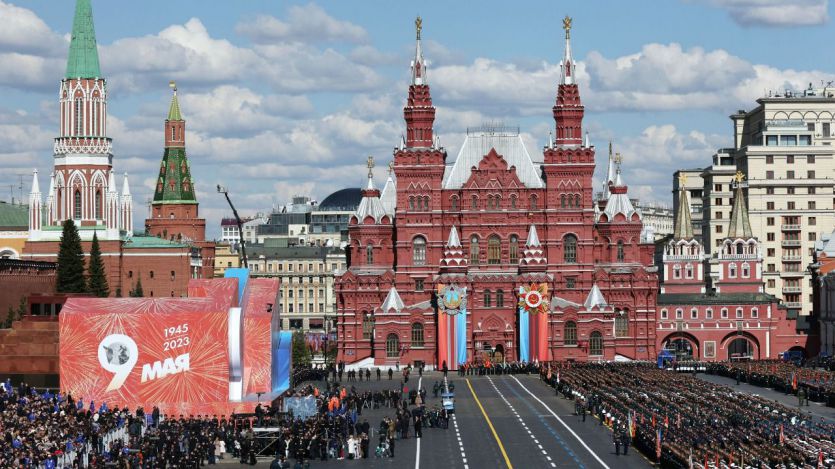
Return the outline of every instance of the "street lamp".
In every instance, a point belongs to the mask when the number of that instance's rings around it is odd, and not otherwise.
[[[224,194],[227,201],[231,209],[236,220],[236,223],[239,229],[239,238],[241,250],[240,259],[241,257],[241,263],[243,267],[248,269],[248,265],[247,258],[245,251],[245,241],[243,236],[242,221],[239,216],[237,211],[234,206],[228,194],[227,188],[218,184],[217,189],[218,192]]]

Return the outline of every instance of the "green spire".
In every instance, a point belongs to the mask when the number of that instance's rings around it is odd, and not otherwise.
[[[744,197],[743,188],[744,174],[738,170],[735,176],[736,187],[728,234],[728,238],[735,239],[739,238],[748,239],[753,237],[752,229],[750,223],[747,209]]]
[[[178,121],[183,120],[181,113],[179,104],[178,100],[176,83],[174,81],[170,81],[170,86],[173,90],[173,95],[168,116],[167,121]]]
[[[66,72],[66,78],[96,78],[101,77],[92,13],[91,0],[77,0]]]
[[[196,204],[197,202],[189,165],[184,147],[166,147],[164,153],[152,204]]]
[[[678,210],[676,214],[674,230],[674,239],[678,240],[682,239],[689,240],[694,238],[688,195],[685,185],[686,177],[682,172],[679,177],[679,182],[680,190]]]

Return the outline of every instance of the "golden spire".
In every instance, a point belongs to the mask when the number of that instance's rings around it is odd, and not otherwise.
[[[373,178],[373,172],[372,170],[375,165],[373,156],[368,156],[367,162],[368,172],[368,177],[369,179]]]
[[[421,39],[422,21],[421,17],[419,16],[418,16],[415,21],[416,33],[416,39],[419,40]]]
[[[686,183],[687,177],[685,173],[681,172],[680,172],[678,177],[680,189],[683,189]]]
[[[745,178],[745,176],[743,172],[739,171],[737,171],[734,177],[734,179],[738,184],[742,182]]]
[[[621,165],[623,158],[623,157],[620,153],[616,153],[614,159],[615,163],[619,166]]]
[[[563,20],[563,28],[565,31],[565,35],[566,39],[570,39],[570,30],[572,26],[572,18],[566,15],[564,19]]]

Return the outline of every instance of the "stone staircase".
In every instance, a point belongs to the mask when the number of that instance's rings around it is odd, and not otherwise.
[[[59,371],[58,351],[59,347],[59,325],[57,320],[35,320],[25,317],[21,320],[14,322],[11,329],[0,329],[0,374],[52,374],[57,375]]]

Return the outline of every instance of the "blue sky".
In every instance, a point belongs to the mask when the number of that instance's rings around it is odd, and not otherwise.
[[[321,200],[333,190],[362,184],[365,157],[371,153],[384,165],[403,130],[402,111],[409,65],[414,46],[414,16],[424,17],[424,53],[430,61],[429,80],[438,114],[435,127],[453,160],[466,128],[491,120],[521,126],[531,152],[539,151],[553,125],[551,114],[563,45],[562,16],[573,16],[572,46],[586,110],[585,126],[598,149],[598,171],[604,165],[606,141],[613,139],[616,150],[624,154],[624,173],[633,197],[669,203],[673,169],[708,165],[713,150],[731,143],[729,114],[739,108],[752,108],[765,89],[799,88],[834,79],[832,58],[825,51],[833,36],[829,0],[690,0],[473,2],[320,1],[316,3],[256,0],[230,2],[199,0],[92,1],[103,74],[109,79],[110,135],[114,140],[116,170],[130,172],[138,225],[148,212],[143,202],[151,195],[155,171],[162,153],[162,127],[170,95],[168,79],[178,80],[183,111],[188,123],[188,148],[203,213],[209,218],[209,235],[217,234],[218,217],[226,213],[222,200],[212,189],[217,182],[228,185],[244,214],[267,210],[299,192]],[[57,86],[63,72],[74,1],[67,0],[0,1],[0,198],[8,199],[8,185],[37,166],[43,175],[51,167],[51,140],[57,131]]]

